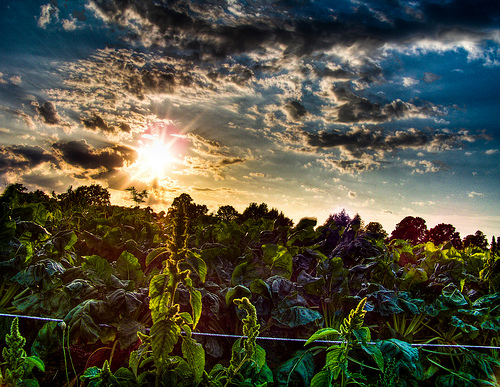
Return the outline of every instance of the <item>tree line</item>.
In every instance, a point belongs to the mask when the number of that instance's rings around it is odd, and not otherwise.
[[[414,245],[427,242],[433,242],[436,246],[448,242],[458,249],[462,249],[472,246],[487,249],[489,244],[485,234],[479,230],[462,238],[460,234],[452,224],[440,223],[429,229],[424,219],[420,217],[407,216],[400,221],[390,235],[379,222],[370,222],[366,224],[357,213],[352,219],[345,209],[340,212],[329,216],[323,225],[339,228],[345,227],[353,222],[359,225],[359,231],[374,234],[388,242],[397,239],[407,240]],[[251,203],[240,213],[231,205],[221,205],[215,213],[209,213],[208,206],[195,203],[189,194],[183,193],[174,199],[167,212],[161,211],[158,216],[170,219],[179,211],[193,223],[199,220],[209,223],[217,219],[228,221],[244,222],[249,219],[273,219],[278,226],[285,227],[293,227],[293,221],[282,212],[275,208],[269,208],[266,203]],[[58,205],[63,211],[73,207],[98,206],[110,206],[110,192],[98,184],[80,186],[75,189],[71,186],[64,193],[56,194],[53,190],[50,195],[40,190],[30,191],[21,184],[15,183],[7,186],[0,198],[0,203],[4,203],[20,205],[30,203],[44,203],[48,205]],[[143,203],[148,196],[147,190],[139,191],[132,186],[126,189],[130,195],[130,199],[138,206]],[[490,248],[496,250],[500,242],[500,238],[492,237]]]

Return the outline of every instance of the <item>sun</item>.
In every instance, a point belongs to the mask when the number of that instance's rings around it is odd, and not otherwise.
[[[141,146],[138,150],[138,156],[137,163],[139,167],[141,175],[146,176],[152,179],[160,179],[165,176],[168,171],[172,166],[174,159],[171,153],[171,149],[170,144],[164,143],[161,139],[155,138],[155,139]]]

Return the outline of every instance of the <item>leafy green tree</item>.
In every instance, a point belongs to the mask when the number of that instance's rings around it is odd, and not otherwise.
[[[367,226],[365,227],[364,231],[367,232],[376,234],[380,235],[381,238],[384,239],[388,237],[388,234],[383,227],[381,223],[377,222],[369,222]]]
[[[138,191],[134,186],[126,188],[127,189],[125,190],[130,192],[131,198],[136,204],[138,206],[142,203],[144,203],[149,194],[147,190]]]
[[[56,197],[62,208],[68,208],[74,206],[78,206],[83,207],[93,205],[110,205],[110,196],[109,191],[98,184],[93,184],[89,186],[79,186],[74,191],[71,185],[66,192],[58,195]]]
[[[217,216],[222,219],[225,220],[229,221],[237,219],[240,215],[239,213],[233,206],[229,205],[223,205],[225,206],[220,206],[217,212]]]
[[[462,243],[459,232],[457,232],[454,226],[450,224],[441,223],[428,230],[426,238],[428,241],[433,242],[436,246],[448,242],[452,242],[453,246],[458,249],[462,249]]]
[[[415,245],[420,243],[425,242],[427,231],[426,221],[420,217],[407,216],[401,221],[397,224],[394,230],[391,234],[390,240],[399,239],[406,240],[410,242]]]

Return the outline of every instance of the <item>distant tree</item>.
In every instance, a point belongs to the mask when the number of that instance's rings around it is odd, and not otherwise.
[[[478,247],[482,249],[487,249],[488,245],[487,239],[486,238],[482,231],[479,230],[478,229],[474,235],[468,235],[464,238],[463,243],[463,247],[466,248],[470,246],[473,246]]]
[[[136,204],[138,206],[142,203],[144,203],[149,194],[147,190],[138,191],[134,186],[126,188],[127,189],[125,190],[130,192],[131,198]]]
[[[199,205],[193,202],[193,200],[190,195],[186,193],[182,193],[182,194],[174,199],[170,207],[167,212],[167,219],[171,221],[174,216],[182,216],[186,218],[190,221],[194,221],[199,217],[208,213],[208,209],[206,205]]]
[[[496,254],[498,247],[497,241],[493,235],[492,240],[490,247],[491,256],[493,257]]]
[[[228,221],[237,219],[240,215],[239,213],[233,206],[229,205],[220,206],[217,212],[217,216],[222,219]]]
[[[410,242],[415,245],[424,242],[426,238],[427,230],[426,222],[423,218],[417,217],[408,216],[398,223],[392,233],[390,239],[392,240],[397,239],[401,239],[406,240]]]
[[[293,226],[293,221],[289,218],[285,216],[283,212],[281,212],[274,208],[269,211],[267,203],[261,203],[259,206],[257,203],[253,202],[245,209],[239,218],[239,222],[243,222],[249,219],[255,219],[257,220],[262,218],[269,219],[273,219],[276,221],[276,225],[285,226]]]
[[[110,195],[108,190],[97,184],[93,184],[89,186],[79,186],[74,191],[71,185],[66,192],[58,195],[53,194],[56,198],[63,209],[73,206],[107,205],[110,205]]]
[[[451,242],[455,248],[460,249],[462,248],[462,241],[459,232],[457,232],[454,226],[450,224],[441,223],[428,230],[426,237],[427,240],[434,243],[436,245],[440,245],[447,242]]]
[[[380,235],[381,238],[386,239],[388,236],[388,234],[383,227],[381,223],[377,222],[369,222],[367,226],[365,227],[364,231],[367,232],[376,234]]]
[[[330,214],[326,221],[325,221],[324,225],[331,228],[345,228],[350,223],[352,219],[351,218],[347,213],[345,209],[342,209],[342,211],[338,213],[334,214]]]
[[[269,212],[268,207],[266,203],[261,203],[259,206],[257,203],[253,202],[249,204],[249,205],[243,212],[240,217],[240,221],[244,221],[248,219],[257,219],[265,217],[268,213]]]
[[[22,204],[23,200],[22,198],[26,193],[29,190],[23,185],[19,183],[14,183],[16,184],[11,184],[6,187],[0,198],[0,202],[3,202],[11,204]]]

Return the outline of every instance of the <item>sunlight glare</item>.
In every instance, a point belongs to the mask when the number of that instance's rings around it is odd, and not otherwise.
[[[139,154],[138,163],[143,174],[149,175],[153,179],[160,179],[165,176],[168,168],[172,166],[173,159],[169,145],[158,139],[154,139],[151,143],[143,146],[139,149]]]

